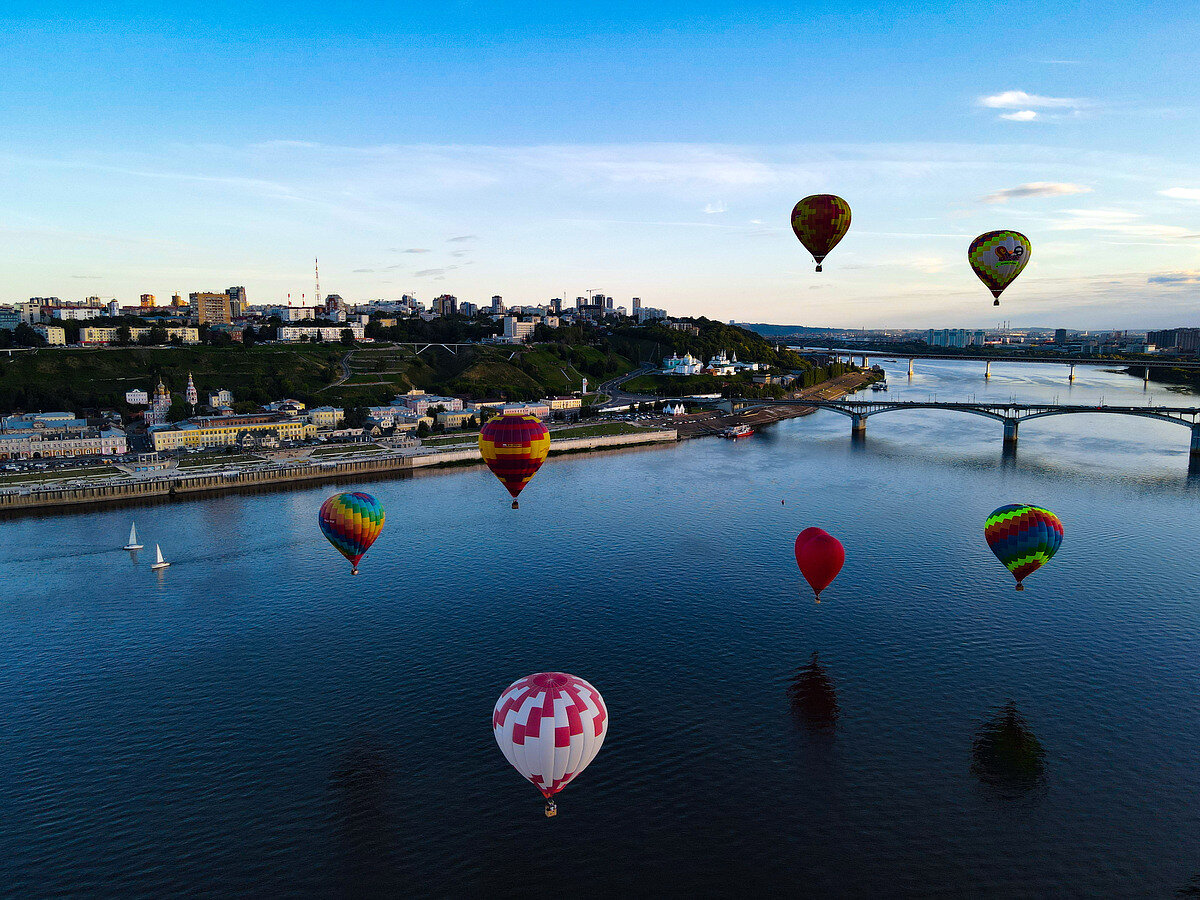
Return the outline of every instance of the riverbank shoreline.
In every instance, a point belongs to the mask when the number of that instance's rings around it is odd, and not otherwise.
[[[403,477],[421,471],[483,464],[477,445],[468,445],[424,452],[391,453],[340,460],[299,459],[248,469],[233,467],[190,473],[171,470],[160,475],[71,486],[32,485],[0,492],[0,519],[32,514],[51,514],[100,505],[130,505],[173,500],[262,488],[286,488],[293,484],[316,484],[349,479]],[[787,419],[809,415],[816,411],[813,407],[771,406],[732,415],[714,411],[680,417],[658,427],[631,434],[552,439],[550,457],[580,453],[603,452],[626,448],[658,446],[718,434],[735,425],[746,424],[756,428]],[[836,399],[863,388],[874,379],[871,372],[856,372],[790,395],[788,399]]]
[[[114,482],[67,487],[35,487],[0,492],[0,519],[28,514],[62,512],[99,505],[125,505],[181,499],[266,487],[286,488],[293,484],[311,484],[364,477],[375,478],[402,477],[424,470],[483,464],[477,446],[422,453],[389,454],[377,457],[332,461],[301,461],[267,466],[250,470],[230,469],[193,473],[179,473]],[[552,443],[550,457],[576,453],[593,452],[678,443],[678,430],[665,428],[632,434],[560,439]]]

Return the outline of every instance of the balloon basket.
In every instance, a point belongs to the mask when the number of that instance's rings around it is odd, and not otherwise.
[[[1000,306],[1000,302],[998,298],[994,300],[994,306]]]
[[[352,575],[356,575],[360,573],[357,567],[353,567],[355,568],[352,568]]]
[[[556,817],[558,813],[556,804],[551,801],[547,801],[545,808],[545,817],[550,818]]]
[[[817,264],[815,268],[815,271],[819,273],[823,271],[822,266],[823,265]]]
[[[517,500],[514,500],[511,505],[511,509],[515,510],[519,509],[519,504]]]
[[[1019,582],[1018,582],[1015,588],[1018,591],[1024,591],[1025,589],[1023,584]]]

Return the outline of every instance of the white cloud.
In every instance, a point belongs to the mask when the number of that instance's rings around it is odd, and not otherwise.
[[[1000,115],[1000,118],[1005,120],[1023,122],[1036,120],[1038,117],[1038,113],[1032,110],[1027,109],[1011,113],[1004,113]]]
[[[982,198],[982,202],[991,204],[998,203],[1004,203],[1013,199],[1062,196],[1091,192],[1091,187],[1065,182],[1032,182],[1020,185],[1014,188],[1001,190]]]
[[[1174,199],[1196,201],[1200,201],[1200,188],[1188,188],[1176,187],[1158,191],[1160,195]]]
[[[1085,105],[1085,101],[1073,98],[1052,97],[1029,94],[1023,91],[1006,91],[1000,93],[979,98],[979,103],[986,108],[1027,110],[1041,108],[1076,108]]]
[[[1051,226],[1051,230],[1062,231],[1087,230],[1102,231],[1117,234],[1156,238],[1196,238],[1194,231],[1178,226],[1164,225],[1141,222],[1142,215],[1125,210],[1111,209],[1101,209],[1089,210],[1075,209],[1066,211],[1067,218]]]
[[[727,206],[722,202],[718,201],[716,202],[711,202],[706,204],[703,211],[707,214],[719,214],[727,211]]]

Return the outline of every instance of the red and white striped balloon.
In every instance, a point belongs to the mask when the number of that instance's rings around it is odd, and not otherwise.
[[[503,692],[494,707],[493,724],[495,739],[510,764],[548,799],[561,790],[588,766],[599,752],[607,732],[608,714],[601,694],[587,681],[567,673],[549,672],[534,674],[518,680]]]

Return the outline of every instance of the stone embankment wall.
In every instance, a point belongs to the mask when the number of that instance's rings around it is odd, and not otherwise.
[[[423,454],[337,462],[312,462],[272,466],[244,471],[235,469],[201,474],[170,474],[122,482],[56,487],[13,488],[0,493],[0,512],[41,511],[100,503],[134,502],[158,498],[173,498],[252,487],[339,479],[347,476],[400,475],[418,468],[482,462],[478,448],[468,448]],[[672,429],[638,434],[552,441],[551,456],[563,453],[678,441],[678,433]]]

